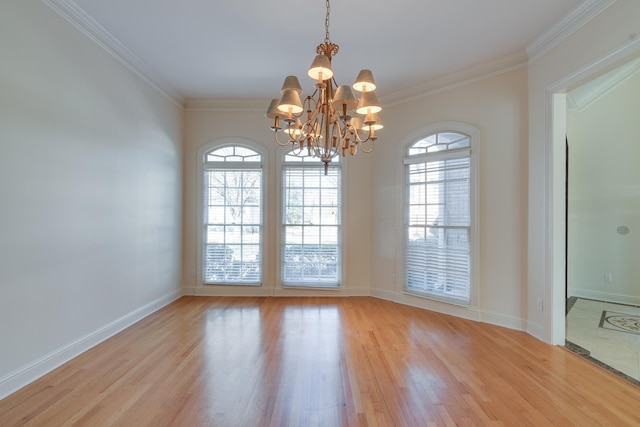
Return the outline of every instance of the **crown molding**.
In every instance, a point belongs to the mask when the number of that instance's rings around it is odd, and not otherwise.
[[[629,63],[619,67],[571,91],[567,95],[567,105],[569,113],[574,113],[583,111],[595,101],[640,72],[640,58]]]
[[[240,99],[208,98],[187,98],[184,103],[184,109],[188,111],[201,111],[224,112],[266,112],[270,99]]]
[[[440,92],[515,70],[527,66],[528,58],[524,50],[456,72],[410,87],[380,97],[385,106],[391,106],[400,104],[411,101]]]
[[[96,43],[144,81],[180,108],[183,108],[184,100],[182,96],[170,85],[161,78],[134,54],[123,45],[110,33],[89,15],[85,12],[72,0],[41,0],[49,7]]]
[[[580,4],[561,20],[557,22],[528,46],[526,50],[529,58],[529,64],[534,62],[560,43],[614,3],[617,0],[585,0]]]

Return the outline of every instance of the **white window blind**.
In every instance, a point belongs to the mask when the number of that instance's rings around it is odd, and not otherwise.
[[[471,284],[471,165],[469,136],[453,133],[441,133],[424,139],[410,147],[405,161],[406,179],[406,208],[407,216],[404,266],[406,290],[449,302],[466,305],[470,304]]]
[[[341,174],[339,162],[332,162],[325,176],[323,164],[316,159],[312,162],[306,160],[310,157],[301,158],[297,156],[287,155],[284,162],[282,182],[283,192],[282,219],[283,223],[282,250],[282,285],[293,286],[324,287],[336,287],[340,286],[341,261],[340,229],[341,225],[340,202],[340,188]]]
[[[203,281],[207,284],[261,284],[262,234],[262,174],[260,154],[248,148],[232,146],[211,151],[205,155],[204,186],[204,222]]]

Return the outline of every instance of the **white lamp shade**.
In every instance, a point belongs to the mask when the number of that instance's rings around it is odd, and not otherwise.
[[[367,92],[372,91],[376,89],[376,85],[371,71],[367,69],[362,69],[359,73],[353,85],[354,89],[361,92]]]
[[[281,95],[282,93],[283,95],[286,90],[291,89],[295,90],[299,95],[302,94],[303,91],[297,77],[292,75],[290,75],[285,78],[281,91]]]
[[[284,133],[285,132],[293,137],[297,137],[301,134],[302,130],[302,126],[301,122],[299,118],[297,118],[295,124],[291,125],[284,129]]]
[[[363,123],[361,118],[359,117],[352,117],[350,121],[350,123],[355,129],[359,131],[360,130],[363,128]]]
[[[300,114],[303,110],[302,104],[298,92],[294,89],[286,89],[284,92],[282,97],[278,106],[278,110],[286,114],[290,112],[293,114]]]
[[[269,106],[265,116],[270,119],[275,119],[276,116],[279,116],[283,114],[277,108],[281,100],[277,99],[272,99]]]
[[[308,76],[317,81],[331,79],[333,76],[333,72],[331,68],[331,64],[328,57],[319,53],[315,58],[311,66],[308,71]]]
[[[358,105],[356,109],[356,113],[361,114],[370,114],[377,113],[382,110],[380,105],[374,92],[363,92],[360,97]]]
[[[357,105],[358,101],[353,92],[350,86],[346,85],[342,85],[337,88],[333,100],[333,106],[339,113],[342,112],[342,106],[346,104],[347,110],[353,110]]]
[[[373,113],[370,118],[371,119],[370,121],[366,121],[363,126],[363,129],[368,130],[369,128],[369,124],[375,131],[382,129],[384,126],[377,113]]]

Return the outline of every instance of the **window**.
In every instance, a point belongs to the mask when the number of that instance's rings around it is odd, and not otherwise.
[[[252,149],[240,146],[224,146],[208,151],[204,157],[204,187],[203,283],[208,284],[261,284],[262,245],[262,155]]]
[[[470,136],[454,132],[442,132],[430,135],[409,146],[405,156],[406,191],[405,252],[404,261],[405,283],[407,291],[444,301],[468,306],[471,300],[472,220],[472,159]]]
[[[284,286],[339,287],[341,274],[341,247],[340,243],[341,213],[341,172],[339,157],[332,160],[325,175],[324,165],[317,158],[297,155],[290,152],[284,155],[282,178],[282,281]]]

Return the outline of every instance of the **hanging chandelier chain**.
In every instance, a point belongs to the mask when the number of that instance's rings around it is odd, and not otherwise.
[[[326,0],[326,7],[325,28],[325,43],[328,44],[330,43],[329,31],[330,15],[330,1]]]

